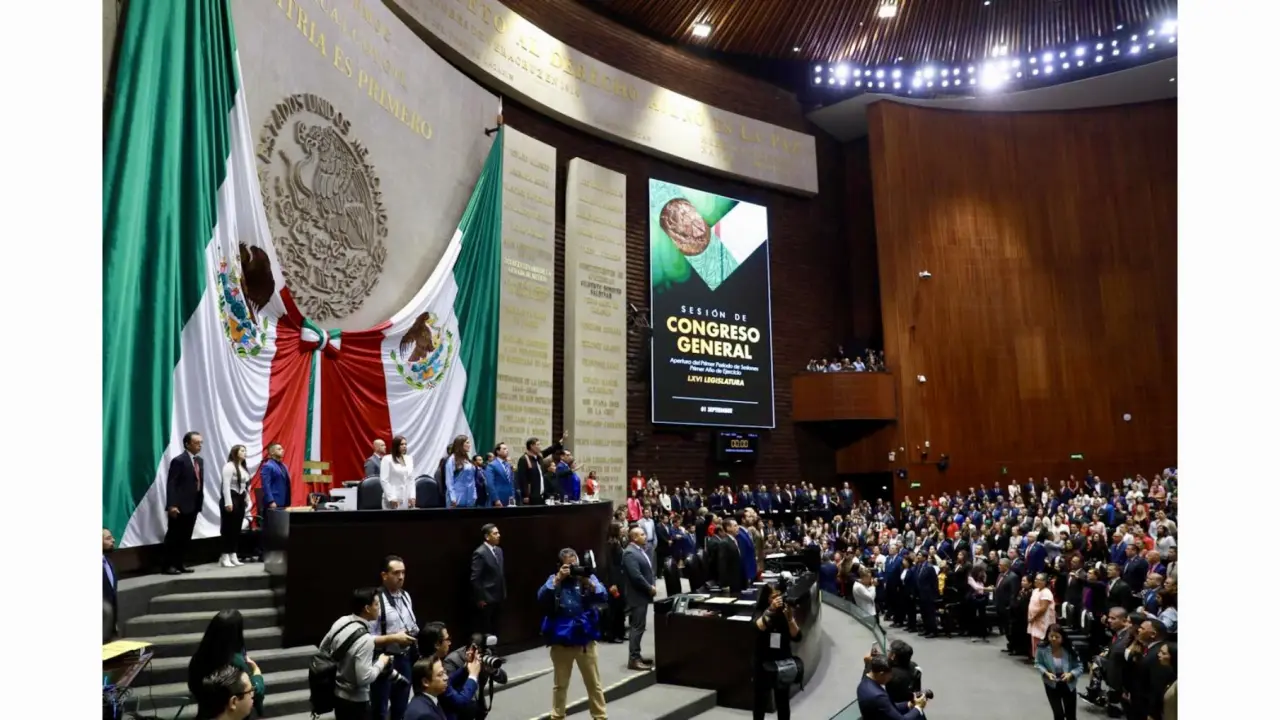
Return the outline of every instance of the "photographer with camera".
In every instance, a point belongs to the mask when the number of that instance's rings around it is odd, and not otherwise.
[[[764,720],[769,694],[772,693],[779,720],[788,720],[790,716],[790,686],[803,680],[803,667],[791,653],[791,643],[801,641],[802,633],[793,615],[793,607],[786,599],[786,580],[780,580],[778,589],[770,585],[762,586],[757,600],[754,625],[758,631],[754,680],[753,720]]]
[[[496,638],[480,633],[471,635],[469,646],[452,651],[442,659],[446,673],[452,678],[466,668],[473,654],[479,661],[479,673],[477,677],[477,690],[472,712],[458,714],[459,720],[483,720],[492,708],[492,683],[506,684],[508,680],[507,672],[503,669],[506,659],[493,654],[491,647],[496,644]],[[487,708],[485,702],[485,688],[489,687],[489,700]]]
[[[447,687],[437,695],[441,707],[450,718],[471,716],[476,709],[478,696],[477,692],[480,663],[478,653],[471,653],[468,646],[464,663],[447,674]],[[451,636],[444,623],[439,621],[434,621],[426,624],[419,635],[418,646],[422,652],[430,651],[431,656],[443,662],[450,656]],[[468,680],[476,681],[468,684]],[[475,666],[471,665],[474,658]]]
[[[891,678],[885,685],[886,692],[893,703],[909,702],[921,689],[921,672],[912,659],[914,652],[913,648],[903,640],[895,639],[889,645],[887,659],[891,667]],[[870,672],[870,663],[873,658],[881,655],[879,648],[873,645],[868,655],[864,657],[864,674]]]
[[[417,655],[416,637],[419,630],[414,613],[412,599],[404,589],[406,568],[402,558],[391,554],[384,559],[381,575],[382,585],[379,592],[381,611],[378,619],[369,623],[369,633],[373,636],[375,655],[390,657],[389,663],[396,674],[384,673],[377,678],[370,688],[371,717],[375,720],[403,720],[409,700],[410,689],[407,681],[394,682],[393,677],[408,678]]]
[[[608,595],[604,587],[589,569],[580,565],[576,551],[567,547],[559,552],[560,568],[538,589],[537,598],[544,611],[541,633],[548,645],[553,668],[553,691],[551,720],[563,720],[566,716],[566,698],[573,667],[576,663],[588,693],[591,720],[603,720],[607,718],[606,702],[598,665],[597,642],[599,635],[600,608],[606,604]]]
[[[884,687],[892,680],[892,669],[887,658],[877,655],[870,658],[868,670],[857,688],[857,701],[862,720],[920,720],[925,717],[923,711],[932,695],[931,690],[917,695],[909,702],[893,703]]]
[[[329,652],[336,666],[336,673],[333,677],[332,695],[336,720],[365,720],[369,709],[370,685],[384,673],[397,673],[390,665],[391,657],[385,654],[374,660],[374,641],[368,630],[369,624],[378,620],[381,612],[378,588],[355,589],[351,599],[351,613],[338,619],[319,644],[320,652]]]

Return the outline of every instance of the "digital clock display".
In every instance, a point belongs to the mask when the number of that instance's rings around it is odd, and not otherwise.
[[[759,437],[758,433],[744,433],[728,431],[722,431],[715,434],[714,439],[714,448],[717,461],[726,462],[754,461],[757,455]]]

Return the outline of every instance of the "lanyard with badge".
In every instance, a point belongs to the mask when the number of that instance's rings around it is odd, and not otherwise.
[[[416,635],[418,629],[410,600],[408,594],[403,592],[398,597],[390,595],[383,590],[384,606],[395,612],[400,622],[403,632],[410,635]],[[409,615],[407,623],[404,615],[399,608],[399,600],[404,600]],[[383,632],[386,633],[388,628],[385,611],[383,617]]]

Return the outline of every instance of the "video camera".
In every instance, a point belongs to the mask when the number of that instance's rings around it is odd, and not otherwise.
[[[795,608],[799,606],[800,602],[799,598],[793,597],[790,593],[793,583],[793,578],[790,572],[782,572],[778,578],[776,590],[783,598],[784,604],[790,607]]]

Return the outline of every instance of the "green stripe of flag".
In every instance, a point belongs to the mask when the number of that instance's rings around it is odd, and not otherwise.
[[[460,340],[458,360],[465,369],[468,379],[463,401],[463,409],[473,436],[474,452],[483,453],[493,446],[495,437],[498,330],[501,280],[503,151],[505,130],[500,128],[459,225],[461,248],[452,272],[458,289],[453,308],[458,319]]]
[[[182,330],[205,294],[205,252],[217,218],[217,192],[226,176],[230,143],[229,118],[237,91],[234,32],[227,0],[183,0],[179,2],[130,2],[122,33],[114,95],[104,153],[103,198],[103,510],[105,526],[120,537],[132,513],[152,483],[169,438],[173,399],[172,375],[179,358]]]

